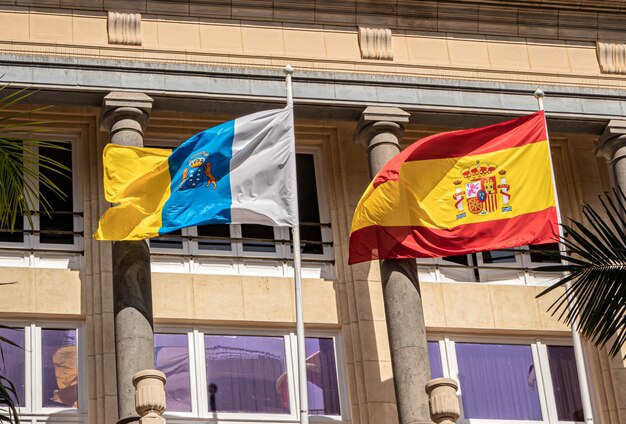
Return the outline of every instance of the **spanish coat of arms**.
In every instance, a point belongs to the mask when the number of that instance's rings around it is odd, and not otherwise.
[[[508,212],[512,211],[512,207],[510,203],[511,197],[509,192],[510,188],[506,181],[506,171],[502,169],[496,174],[497,165],[493,163],[482,163],[476,160],[476,163],[465,169],[461,173],[464,180],[454,180],[455,192],[452,196],[457,211],[456,218],[459,219],[466,217],[466,210],[473,214],[484,215],[494,212],[501,208],[502,212]]]

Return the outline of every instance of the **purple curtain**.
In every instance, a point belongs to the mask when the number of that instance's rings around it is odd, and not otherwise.
[[[289,414],[288,394],[283,391],[286,374],[285,346],[283,337],[231,336],[206,335],[204,339],[207,381],[209,397],[209,410],[219,412],[275,413]]]
[[[340,407],[336,365],[333,339],[329,338],[305,338],[305,348],[307,375],[308,401],[309,411],[310,415],[340,415]]]
[[[430,366],[431,374],[431,379],[438,378],[443,378],[443,372],[439,346],[438,342],[428,342],[428,350]]]
[[[512,420],[542,420],[533,360],[530,345],[504,345],[490,344],[456,343],[456,352],[460,384],[462,392],[462,399],[464,418],[470,418]]]
[[[548,346],[547,348],[552,384],[556,403],[558,418],[561,421],[584,421],[584,417],[575,359],[574,349],[569,346]]]
[[[42,398],[44,407],[78,407],[78,392],[77,357],[76,330],[42,329]]]
[[[11,396],[19,405],[24,406],[25,392],[25,352],[24,348],[25,338],[25,333],[23,328],[16,329],[4,328],[0,328],[0,335],[18,345],[19,348],[3,342],[1,345],[3,357],[0,357],[0,374],[7,378],[14,384],[17,397]]]
[[[178,412],[191,412],[191,400],[190,377],[188,343],[188,336],[185,334],[154,334],[154,357],[155,367],[166,374],[167,380],[165,385],[167,410]]]

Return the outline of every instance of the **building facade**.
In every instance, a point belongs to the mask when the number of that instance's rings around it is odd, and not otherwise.
[[[284,65],[293,65],[304,283],[303,292],[312,420],[360,424],[397,422],[393,378],[378,263],[346,265],[351,215],[369,179],[367,152],[356,133],[366,107],[400,108],[408,120],[397,125],[402,146],[436,132],[486,125],[537,111],[534,90],[543,88],[561,215],[582,220],[581,205],[598,205],[597,195],[622,182],[619,166],[626,128],[626,6],[617,1],[458,1],[144,0],[0,0],[0,80],[14,88],[30,87],[39,91],[16,111],[49,104],[55,106],[24,118],[49,121],[43,135],[68,149],[44,151],[72,169],[72,179],[57,179],[68,198],[53,201],[53,217],[34,214],[32,227],[25,218],[15,233],[0,232],[0,284],[0,306],[0,323],[15,329],[0,331],[25,349],[5,349],[5,370],[17,385],[23,421],[30,424],[49,422],[107,424],[118,420],[111,243],[91,238],[106,207],[102,182],[102,152],[112,130],[103,118],[105,96],[114,93],[125,108],[128,96],[144,95],[140,109],[147,119],[137,125],[145,146],[172,148],[204,128],[256,111],[285,105]],[[167,374],[168,422],[297,423],[297,386],[293,271],[289,229],[244,225],[194,227],[150,242],[155,365]],[[432,374],[460,380],[461,423],[569,423],[583,421],[570,330],[547,311],[555,296],[535,298],[556,277],[533,270],[549,260],[529,247],[450,258],[417,260]],[[584,343],[584,352],[595,423],[626,423],[626,363]]]

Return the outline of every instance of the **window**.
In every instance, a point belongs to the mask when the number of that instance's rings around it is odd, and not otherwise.
[[[461,339],[454,341],[446,339],[439,342],[429,342],[429,355],[431,363],[431,375],[436,376],[450,376],[460,383],[462,418],[459,422],[472,423],[509,422],[562,423],[583,422],[582,405],[574,356],[573,347],[557,342],[507,340],[505,344],[495,340],[478,341]]]
[[[291,261],[293,254],[290,228],[245,224],[241,225],[213,224],[188,228],[150,240],[153,271],[236,274],[288,276],[293,272]],[[332,253],[331,232],[327,210],[324,206],[322,184],[320,177],[318,150],[302,151],[296,155],[298,179],[297,183],[300,221],[301,247],[303,266],[303,276],[308,277],[332,276]]]
[[[559,262],[542,251],[558,251],[558,244],[552,244],[536,245],[482,252],[466,255],[451,257],[417,260],[420,281],[443,282],[490,282],[522,284],[542,284],[554,280],[554,274],[536,272],[533,268]]]
[[[77,155],[74,142],[68,141],[53,142],[60,148],[48,147],[40,147],[38,153],[65,165],[72,171],[72,175],[61,175],[35,163],[27,163],[26,167],[32,171],[38,171],[56,185],[65,195],[64,199],[58,196],[42,185],[38,197],[34,202],[36,210],[30,211],[32,227],[25,216],[17,218],[13,234],[6,228],[0,229],[0,262],[7,265],[30,266],[65,267],[77,268],[82,248],[82,209],[81,200],[76,188],[77,184],[72,177],[77,171]],[[42,212],[42,195],[47,201],[50,215]],[[25,192],[24,196],[32,197],[32,193]],[[41,138],[48,138],[44,134]]]
[[[213,417],[221,420],[252,421],[260,419],[281,420],[294,420],[297,416],[297,404],[296,339],[293,333],[275,333],[225,334],[212,331],[183,333],[171,331],[155,333],[155,367],[167,374],[166,388],[167,414],[182,417]],[[341,420],[346,403],[341,394],[337,363],[338,351],[335,336],[311,337],[305,339],[309,412],[312,417],[323,417],[333,420]]]
[[[14,342],[19,347],[3,344],[4,361],[0,361],[0,370],[15,384],[20,410],[20,419],[27,423],[31,414],[72,414],[78,417],[85,417],[80,414],[86,401],[84,384],[80,378],[82,361],[79,339],[80,331],[76,328],[61,327],[57,325],[10,325],[5,323],[6,328],[0,328],[0,335]]]

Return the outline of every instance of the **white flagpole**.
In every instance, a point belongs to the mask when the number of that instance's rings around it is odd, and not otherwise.
[[[575,356],[576,367],[578,375],[584,418],[586,424],[593,424],[593,418],[590,393],[586,371],[584,355],[580,334],[578,331],[577,321],[573,317],[571,330]],[[550,148],[549,149],[549,157],[553,183],[555,200],[557,207],[556,209],[558,222],[562,223],[555,177]],[[541,89],[537,89],[534,94],[538,102],[538,106],[540,110],[544,110],[543,98],[545,97],[545,93]],[[571,285],[569,281],[566,284],[566,290],[568,294],[568,307],[571,313],[572,311],[570,302],[575,301],[569,295]],[[547,121],[544,113],[544,118],[546,126],[546,133],[548,146],[550,146],[549,136],[547,129]],[[559,225],[559,236],[562,240],[564,234],[561,226]],[[563,254],[565,251],[565,247],[559,241],[559,249]]]
[[[309,424],[308,409],[307,378],[306,365],[305,342],[302,300],[301,265],[300,238],[299,226],[292,227],[294,269],[296,314],[297,359],[298,378],[299,382],[299,414],[300,424]],[[283,69],[286,76],[287,96],[287,106],[293,106],[293,99],[292,76],[294,70],[289,64]],[[292,150],[292,159],[295,167],[296,160],[295,144]],[[295,130],[293,110],[291,115],[292,123],[292,130]],[[299,224],[299,213],[296,220]]]

